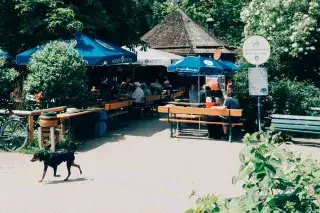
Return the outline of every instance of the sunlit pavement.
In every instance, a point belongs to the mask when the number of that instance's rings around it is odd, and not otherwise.
[[[238,154],[243,145],[239,143],[231,143],[220,141],[185,139],[170,139],[167,125],[154,120],[132,123],[129,128],[113,131],[111,135],[102,139],[93,140],[82,146],[76,156],[76,163],[80,164],[84,175],[80,175],[78,170],[73,167],[71,176],[68,182],[61,182],[66,176],[66,169],[65,164],[59,165],[58,170],[59,178],[54,178],[52,169],[50,167],[43,183],[39,183],[43,168],[43,163],[30,163],[31,156],[18,154],[0,153],[0,213],[13,213],[17,212],[26,213],[71,213],[94,212],[120,213],[124,212],[135,213],[175,213],[182,212],[195,205],[196,197],[188,198],[194,189],[198,195],[213,193],[226,197],[238,196],[242,193],[240,185],[232,185],[232,177],[237,173],[239,166]],[[320,158],[320,148],[294,147],[307,154],[312,153],[316,158]]]

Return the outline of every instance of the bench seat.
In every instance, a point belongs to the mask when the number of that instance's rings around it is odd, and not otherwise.
[[[316,134],[320,134],[320,117],[312,116],[307,116],[287,115],[286,115],[275,114],[271,115],[271,123],[275,128],[276,130],[281,131],[290,132],[303,133]]]
[[[236,126],[243,126],[242,122],[233,123],[231,117],[242,117],[242,109],[229,109],[207,108],[203,108],[181,107],[168,105],[166,106],[160,106],[157,110],[161,113],[166,113],[168,118],[161,118],[160,121],[170,123],[170,134],[172,138],[174,135],[178,135],[173,133],[173,123],[177,123],[177,129],[179,129],[179,123],[203,124],[220,125],[225,125],[229,127],[229,143],[232,139],[232,128]],[[227,116],[227,122],[209,122],[202,119],[205,116]]]

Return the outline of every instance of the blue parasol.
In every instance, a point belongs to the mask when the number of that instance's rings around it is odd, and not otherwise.
[[[223,74],[234,74],[234,72],[239,70],[241,69],[240,65],[238,65],[229,61],[226,61],[218,60],[215,62],[219,62],[218,63],[224,70]]]
[[[0,57],[7,58],[13,58],[8,54],[10,53],[5,52],[0,49]]]
[[[121,48],[113,44],[100,40],[92,38],[81,33],[78,33],[73,40],[66,41],[76,45],[73,46],[78,52],[81,57],[85,60],[88,66],[98,66],[118,64],[125,63],[131,63],[137,61],[137,57],[135,54]],[[16,63],[19,65],[27,65],[32,55],[37,51],[43,49],[44,45],[42,45],[35,48],[26,51],[17,55],[16,58]]]
[[[189,56],[181,60],[177,61],[172,64],[168,66],[168,72],[175,72],[181,75],[199,76],[202,75],[219,75],[223,73],[223,69],[219,64],[219,63],[211,58],[201,57]]]

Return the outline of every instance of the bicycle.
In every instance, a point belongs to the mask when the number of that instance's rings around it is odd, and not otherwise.
[[[26,146],[28,138],[28,132],[27,125],[20,121],[19,117],[15,116],[14,115],[12,111],[13,110],[5,110],[4,116],[0,116],[0,146],[2,146],[5,150],[10,151],[19,151]]]

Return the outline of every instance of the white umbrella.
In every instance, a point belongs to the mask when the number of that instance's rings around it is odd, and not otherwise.
[[[179,60],[184,58],[184,57],[177,55],[158,50],[150,48],[148,48],[144,51],[141,45],[137,47],[133,49],[135,50],[129,50],[129,48],[123,47],[121,47],[137,54],[137,64],[148,66],[167,66],[173,63],[174,61]]]

